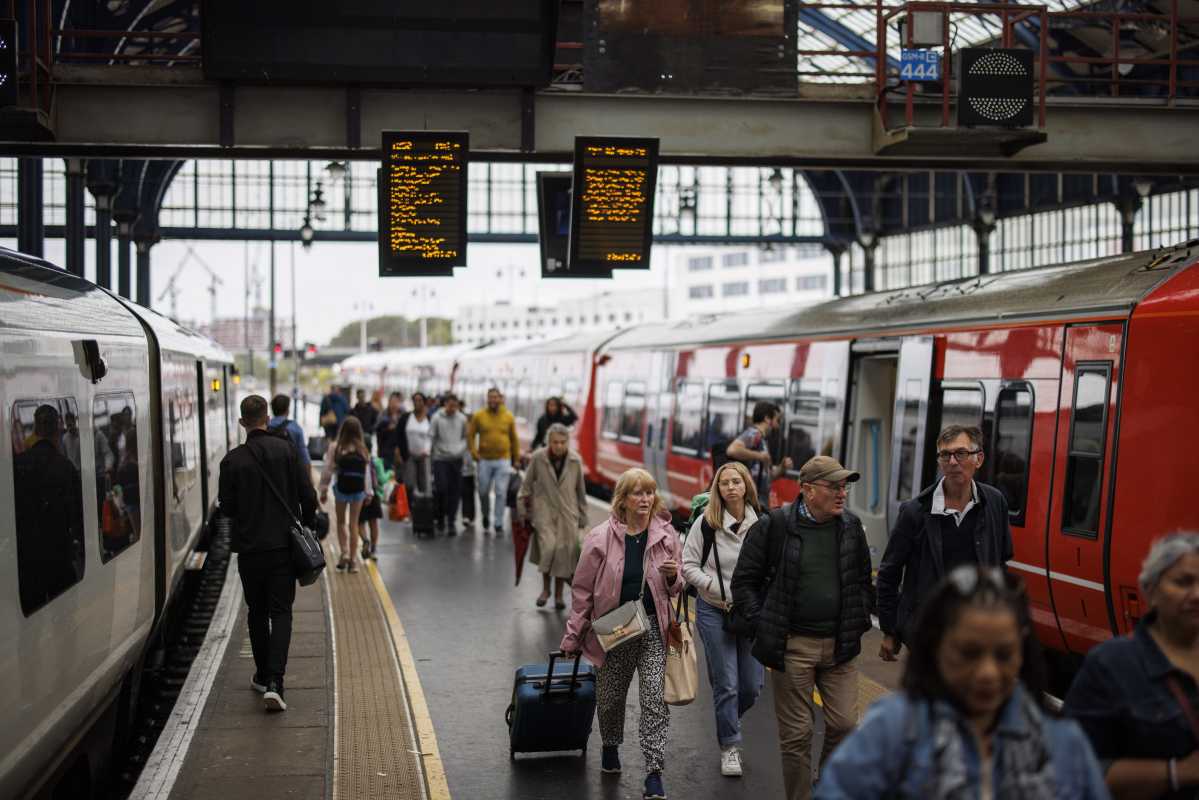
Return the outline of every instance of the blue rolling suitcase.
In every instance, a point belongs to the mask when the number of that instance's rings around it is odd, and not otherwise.
[[[578,750],[585,754],[596,706],[596,678],[593,665],[580,663],[581,655],[574,659],[573,665],[566,661],[564,653],[557,651],[549,654],[549,663],[522,666],[516,670],[512,700],[506,716],[510,731],[510,756],[513,760],[517,753],[533,753]]]

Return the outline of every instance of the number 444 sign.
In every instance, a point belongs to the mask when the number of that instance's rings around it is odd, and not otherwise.
[[[903,49],[901,55],[900,79],[910,81],[941,81],[940,51],[924,49]]]

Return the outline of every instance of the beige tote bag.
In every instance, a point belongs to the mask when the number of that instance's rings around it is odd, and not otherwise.
[[[698,678],[697,655],[688,612],[687,594],[684,589],[676,608],[676,616],[670,627],[670,631],[667,637],[667,650],[665,676],[664,699],[667,704],[679,706],[691,704],[695,699],[698,687]]]

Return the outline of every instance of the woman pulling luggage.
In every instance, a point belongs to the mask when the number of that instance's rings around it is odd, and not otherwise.
[[[354,416],[347,416],[342,423],[335,442],[330,448],[325,458],[320,483],[320,503],[326,504],[330,483],[333,487],[339,546],[341,557],[337,566],[338,571],[358,572],[359,564],[356,542],[352,541],[351,531],[356,531],[362,507],[374,483],[373,468],[363,437],[361,423]]]
[[[745,537],[758,518],[758,495],[748,469],[740,462],[728,461],[717,470],[710,487],[706,509],[691,527],[683,551],[683,572],[686,582],[697,590],[696,621],[706,657],[716,719],[716,733],[721,752],[721,775],[736,777],[743,775],[739,746],[742,738],[740,719],[756,702],[764,681],[764,667],[751,654],[753,642],[748,630],[733,612],[731,580]]]
[[[603,746],[601,770],[608,773],[620,773],[619,747],[623,740],[626,696],[635,670],[639,676],[640,723],[639,736],[646,772],[643,800],[666,800],[662,774],[670,714],[663,698],[666,661],[665,639],[672,613],[671,599],[680,593],[683,583],[679,574],[680,545],[651,474],[637,467],[624,473],[616,483],[610,518],[590,531],[583,543],[582,552],[572,584],[572,607],[560,649],[571,656],[581,651],[597,669],[597,709]]]

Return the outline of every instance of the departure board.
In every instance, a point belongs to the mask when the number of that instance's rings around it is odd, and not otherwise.
[[[649,268],[658,157],[658,139],[608,137],[577,137],[575,141],[572,212],[570,226],[570,268],[582,270],[608,268]]]
[[[573,172],[537,172],[539,235],[542,278],[612,278],[612,267],[606,263],[597,269],[581,269],[569,261],[569,234],[572,209],[572,192]]]
[[[383,161],[379,215],[380,225],[380,276],[398,276],[451,275],[453,266],[466,266],[467,168],[470,135],[466,132],[404,132],[384,131],[382,139]]]

